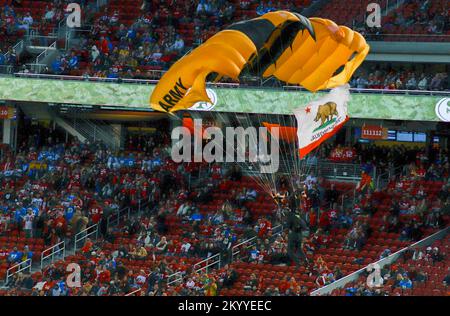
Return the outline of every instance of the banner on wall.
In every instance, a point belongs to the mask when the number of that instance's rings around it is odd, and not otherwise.
[[[336,148],[331,151],[329,159],[333,161],[340,162],[348,162],[353,161],[356,157],[356,151],[352,148],[348,147],[342,148],[344,147],[340,147]]]
[[[0,77],[0,100],[11,101],[41,102],[45,103],[62,104],[96,105],[108,109],[134,110],[138,109],[151,111],[148,105],[148,99],[154,88],[152,85],[141,85],[122,83],[59,80],[39,80],[27,78]],[[450,121],[449,98],[435,95],[422,95],[379,93],[360,93],[353,93],[348,105],[348,115],[353,118],[370,119],[431,121],[436,122]],[[303,91],[287,91],[280,89],[258,88],[241,88],[214,88],[217,103],[212,110],[220,112],[258,113],[267,114],[284,114],[289,115],[301,104],[307,104],[313,101],[318,97],[326,95],[323,91],[315,94]],[[208,109],[208,105],[202,104],[203,109]]]
[[[380,126],[368,125],[364,125],[362,128],[361,134],[361,138],[365,139],[374,140],[379,140],[388,139],[388,129]]]

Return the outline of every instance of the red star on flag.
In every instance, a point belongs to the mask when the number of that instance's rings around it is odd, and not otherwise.
[[[305,112],[308,113],[312,112],[311,111],[311,109],[309,106],[305,108]]]

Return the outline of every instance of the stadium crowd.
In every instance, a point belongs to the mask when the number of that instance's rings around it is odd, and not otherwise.
[[[205,1],[164,2],[154,1],[133,1],[122,4],[114,1],[102,8],[97,8],[92,1],[81,1],[83,8],[86,32],[77,32],[74,46],[60,53],[50,66],[43,69],[44,73],[116,79],[158,79],[174,62],[218,31],[237,20],[250,18],[275,10],[282,9],[293,10],[299,7],[310,5],[310,1]],[[448,72],[433,73],[409,71],[389,67],[385,69],[374,69],[354,77],[352,87],[366,89],[413,90],[449,90]],[[22,7],[9,2],[2,10],[0,25],[5,31],[6,37],[10,39],[13,33],[25,31],[31,27],[44,35],[43,31],[51,28],[68,13],[64,11],[65,1],[50,1],[42,10],[42,17],[33,16],[28,12],[14,13]],[[412,25],[432,24],[444,34],[448,29],[448,10],[427,0],[422,4],[412,0],[407,2],[384,21],[380,32],[389,32],[390,25],[400,28]],[[15,71],[29,73],[31,70],[24,66],[9,42],[5,40],[0,48],[0,65],[12,65]],[[421,16],[413,14],[420,7]],[[126,12],[132,5],[134,11]]]
[[[397,90],[415,90],[438,91],[446,91],[450,90],[450,84],[448,72],[428,73],[410,70],[396,69],[388,67],[382,69],[378,68],[365,69],[365,74],[355,75],[350,83],[353,88],[364,89],[374,89]]]
[[[46,247],[63,240],[72,245],[73,236],[93,224],[99,224],[99,239],[87,238],[76,254],[54,262],[40,272],[15,274],[8,282],[10,295],[124,295],[133,291],[138,295],[214,295],[239,294],[264,295],[306,295],[316,288],[329,284],[376,258],[384,256],[445,226],[448,221],[449,166],[447,153],[439,150],[427,156],[423,151],[396,147],[389,149],[373,146],[355,149],[362,164],[367,159],[382,164],[390,163],[403,167],[403,172],[391,180],[385,189],[378,191],[372,185],[361,184],[355,189],[354,203],[341,203],[342,191],[311,174],[305,179],[304,196],[300,209],[307,233],[301,239],[301,250],[292,248],[289,230],[286,226],[290,213],[282,203],[276,207],[270,197],[236,168],[226,171],[221,165],[193,164],[175,165],[167,156],[168,136],[161,134],[150,137],[138,136],[128,138],[126,152],[113,153],[99,144],[62,143],[50,134],[43,133],[24,139],[17,155],[6,155],[2,161],[1,224],[3,236],[17,236],[24,248],[15,248],[12,242],[0,245],[1,253],[0,264],[9,267],[28,258],[38,261],[41,253],[29,248],[27,241],[42,239]],[[78,263],[82,269],[81,288],[67,285],[67,263]],[[351,265],[329,263],[336,259],[327,254],[333,251],[346,251],[353,257]],[[106,218],[129,206],[132,215],[117,225],[110,224]],[[391,244],[385,245],[374,237],[374,224],[381,233],[395,234]],[[275,283],[266,277],[280,266],[292,270]],[[220,253],[222,268],[206,267],[203,260]],[[231,252],[232,247],[254,237],[251,247],[242,248],[238,256]],[[402,151],[409,160],[394,160]],[[256,276],[254,268],[267,269]],[[368,255],[376,245],[378,250]]]

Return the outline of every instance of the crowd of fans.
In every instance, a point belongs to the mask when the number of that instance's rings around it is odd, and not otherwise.
[[[295,10],[309,5],[311,1],[241,1],[237,2],[225,1],[202,1],[168,2],[155,1],[130,1],[122,5],[118,2],[112,2],[105,7],[99,9],[90,1],[81,1],[83,8],[83,27],[86,31],[76,33],[73,47],[60,53],[50,66],[43,69],[44,73],[106,78],[159,79],[163,71],[168,69],[175,61],[220,30],[237,20],[252,18],[277,9]],[[354,77],[351,83],[353,87],[365,89],[414,90],[450,90],[447,72],[431,73],[417,72],[389,68],[374,70]],[[434,25],[435,33],[445,33],[448,28],[448,11],[443,7],[441,11],[430,0],[423,3],[411,0],[383,21],[383,31],[388,30],[390,25],[400,27],[425,23]],[[54,0],[46,6],[42,17],[31,16],[29,12],[25,12],[23,17],[15,13],[14,3],[4,6],[0,26],[4,28],[7,37],[15,32],[33,27],[42,30],[62,19],[68,13],[64,11],[65,2]],[[29,73],[31,70],[21,66],[18,56],[7,41],[2,41],[4,47],[0,47],[0,65],[12,65],[16,71]],[[134,5],[137,11],[127,12],[126,5]],[[413,12],[421,12],[420,17]],[[401,12],[410,12],[406,16]]]
[[[247,182],[237,167],[227,172],[219,165],[174,164],[167,157],[168,138],[163,134],[153,137],[138,136],[128,138],[126,152],[114,153],[99,144],[60,143],[50,135],[44,134],[24,140],[17,155],[5,155],[1,165],[2,177],[1,205],[3,234],[19,231],[27,238],[42,238],[48,247],[64,239],[70,245],[74,234],[93,224],[99,224],[99,239],[87,239],[75,255],[53,263],[42,271],[33,274],[19,273],[9,280],[9,294],[40,295],[124,295],[131,292],[141,295],[219,295],[238,287],[240,291],[265,295],[306,295],[313,289],[329,284],[345,275],[338,265],[330,269],[322,253],[332,246],[351,251],[363,251],[373,233],[373,222],[379,212],[380,204],[387,196],[398,197],[391,200],[379,226],[381,232],[396,233],[400,241],[408,242],[422,238],[424,229],[438,229],[445,225],[448,212],[448,155],[443,151],[428,155],[419,150],[410,150],[400,147],[388,150],[376,147],[356,148],[361,158],[388,163],[402,151],[410,160],[396,163],[405,167],[402,176],[391,181],[385,190],[379,192],[369,187],[356,192],[355,203],[338,205],[339,193],[333,185],[325,190],[320,179],[311,174],[304,181],[305,198],[300,208],[307,232],[302,241],[306,276],[314,282],[307,286],[296,277],[286,275],[277,286],[267,285],[261,276],[240,274],[235,262],[261,266],[291,266],[292,259],[288,230],[279,227],[287,222],[288,210],[282,205],[272,205],[267,215],[255,217],[254,202],[266,200],[266,194]],[[26,246],[22,249],[3,249],[2,258],[10,265],[34,256]],[[82,269],[82,288],[70,287],[67,283],[66,264],[76,262]],[[131,207],[131,216],[117,225],[106,225],[108,216],[127,206]],[[208,268],[195,264],[220,252],[224,267],[220,269]],[[255,241],[231,261],[231,246],[253,237]],[[437,193],[425,190],[421,181],[439,181],[445,184]],[[341,238],[333,240],[337,230],[344,232]],[[387,256],[391,250],[384,249],[380,256]],[[428,199],[428,194],[439,197],[435,200]]]
[[[433,36],[446,35],[450,35],[449,10],[447,1],[431,0],[424,1],[414,0],[407,0],[397,9],[392,11],[382,19],[382,28],[366,28],[363,32],[370,40],[400,40],[403,38],[398,34],[407,34],[410,36],[419,36],[416,38],[420,41],[427,40],[426,35],[433,40]],[[389,37],[393,34],[398,36]]]
[[[72,3],[77,3],[81,5],[83,19],[90,19],[95,12],[96,8],[96,1],[90,0],[75,1],[57,0],[35,3],[34,4],[30,1],[23,1],[5,0],[0,8],[0,66],[7,65],[14,67],[14,71],[19,71],[23,63],[21,59],[13,47],[20,40],[32,31],[37,35],[46,36],[55,31],[60,21],[66,17],[70,13],[66,9],[67,4]],[[38,37],[32,44],[41,44],[44,46],[51,43],[45,42],[44,37]]]
[[[406,90],[416,90],[439,91],[446,91],[450,90],[450,84],[449,77],[447,72],[428,73],[411,70],[388,68],[382,69],[378,68],[366,69],[363,74],[360,70],[360,74],[354,76],[350,83],[353,88],[364,89]]]
[[[441,241],[437,241],[432,245],[424,247],[414,248],[406,250],[397,261],[385,265],[381,268],[377,277],[369,276],[370,271],[366,271],[356,282],[351,282],[347,284],[341,289],[334,290],[331,295],[360,296],[375,296],[430,295],[448,295],[448,287],[450,279],[448,271],[448,264],[447,247],[444,241],[448,242],[448,238]]]

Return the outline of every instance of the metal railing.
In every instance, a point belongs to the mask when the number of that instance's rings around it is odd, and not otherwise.
[[[31,271],[32,263],[32,259],[27,259],[11,267],[7,270],[6,277],[6,284],[8,284],[9,279],[14,275],[23,271],[28,270],[30,273]]]
[[[253,237],[248,239],[236,245],[231,248],[231,262],[235,261],[237,255],[241,254],[243,251],[248,249],[252,247],[256,244],[256,240],[259,238],[256,236]],[[272,234],[271,238],[275,237],[282,233],[283,231],[283,227],[281,224],[272,228]]]
[[[319,162],[317,168],[318,172],[318,176],[330,179],[339,180],[346,180],[359,181],[361,178],[361,173],[362,169],[360,164],[335,163],[329,162]],[[376,170],[374,167],[374,177],[376,177]]]
[[[209,268],[217,265],[220,270],[221,266],[221,253],[217,253],[217,254],[211,256],[195,264],[194,265],[193,267],[195,271],[199,272],[205,270],[205,272],[208,272]]]
[[[124,296],[129,297],[127,296],[132,296],[141,291],[142,289],[143,288],[138,288],[140,289],[137,289],[129,293],[124,295]]]
[[[400,174],[403,170],[403,166],[401,166],[396,168],[393,170],[389,169],[389,170],[385,172],[380,174],[376,177],[376,181],[375,185],[378,190],[379,190],[385,187],[388,183],[391,178]]]
[[[56,43],[59,37],[55,36],[48,36],[34,35],[30,35],[27,39],[27,46],[32,46],[46,48],[52,47],[53,44],[55,49],[56,47]]]
[[[120,223],[120,218],[126,216],[124,215],[128,216],[125,218],[129,218],[131,214],[131,208],[129,207],[125,207],[125,208],[117,210],[117,211],[110,215],[107,219],[107,226],[109,229],[110,225],[118,226]]]
[[[175,272],[167,277],[167,284],[168,286],[179,282],[183,280],[183,273],[181,272]]]
[[[12,74],[13,70],[13,66],[11,65],[0,65],[0,73],[3,74]]]
[[[46,79],[69,80],[79,81],[81,80],[85,81],[102,82],[119,83],[142,84],[152,85],[158,83],[160,79],[136,79],[114,78],[93,77],[87,76],[56,75],[46,74],[30,74],[14,73],[15,76],[20,77]],[[392,95],[413,95],[436,96],[450,96],[450,91],[415,90],[402,90],[380,89],[370,89],[350,88],[351,93],[379,94]],[[260,87],[258,84],[253,86],[246,84],[218,82],[217,83],[211,82],[207,82],[207,87],[224,88],[242,88],[247,89],[253,87]],[[264,89],[271,90],[300,91],[308,92],[309,91],[300,86],[287,86],[275,87],[264,87]],[[150,70],[153,73],[162,75],[167,71],[159,70]]]
[[[131,207],[126,207],[121,209],[120,209],[111,214],[107,217],[107,229],[112,225],[117,226],[120,224],[120,220],[121,216],[122,218],[126,216],[127,219],[131,217]],[[141,198],[138,202],[137,214],[141,214],[142,210],[149,204],[149,201],[145,201],[144,203],[142,199]]]
[[[43,71],[48,66],[47,64],[33,63],[28,63],[24,65],[28,68],[26,69],[28,69],[34,73],[39,73]]]
[[[221,253],[217,253],[217,254],[211,256],[193,265],[193,270],[197,273],[205,272],[208,273],[208,270],[214,266],[218,266],[216,267],[220,269],[221,267]],[[167,286],[181,282],[183,279],[183,272],[178,271],[172,274],[167,277]]]
[[[417,42],[420,42],[420,39],[428,39],[432,38],[437,42],[450,42],[450,36],[444,33],[440,34],[418,34],[420,33],[414,34],[415,33],[408,34],[386,33],[384,34],[366,34],[365,36],[366,40],[371,41],[384,41],[388,40],[393,41],[406,41],[410,42],[411,37],[417,38]],[[430,42],[429,40],[425,42]]]
[[[349,198],[351,199],[351,207],[353,208],[354,204],[355,206],[356,198],[356,187],[354,188],[349,190],[343,193],[342,192],[341,199],[341,204],[340,204],[342,211],[344,208],[344,201]]]
[[[44,250],[41,254],[41,259],[40,266],[41,270],[43,269],[45,265],[45,261],[49,259],[51,263],[53,263],[56,257],[60,256],[62,253],[62,258],[66,257],[65,256],[65,249],[66,251],[65,245],[65,241],[61,241],[53,246]]]
[[[81,231],[75,235],[74,240],[74,252],[76,252],[78,248],[82,248],[78,246],[80,242],[84,242],[81,244],[84,245],[85,240],[91,236],[95,234],[95,239],[99,238],[98,237],[98,234],[99,228],[98,224],[94,224]]]

